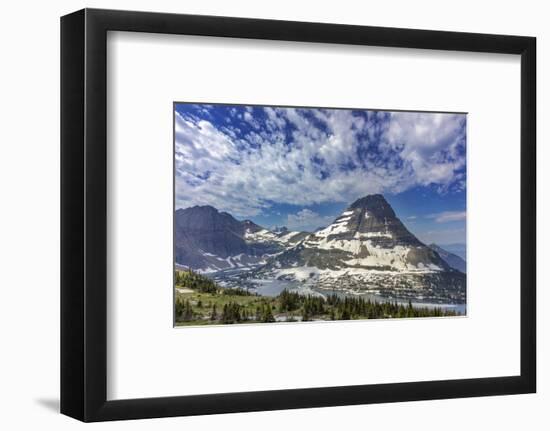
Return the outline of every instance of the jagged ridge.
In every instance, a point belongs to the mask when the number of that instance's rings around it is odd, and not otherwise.
[[[175,214],[175,256],[176,264],[182,266],[205,272],[210,272],[232,268],[254,267],[266,263],[267,258],[281,252],[299,238],[304,237],[301,232],[288,232],[274,233],[256,224],[250,220],[239,221],[227,212],[221,212],[211,206],[195,206],[184,209],[178,209]]]

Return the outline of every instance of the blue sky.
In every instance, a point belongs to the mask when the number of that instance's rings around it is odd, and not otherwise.
[[[367,110],[265,107],[257,106],[192,104],[178,103],[175,107],[176,209],[198,205],[211,205],[240,219],[250,219],[264,227],[285,226],[294,230],[312,230],[328,224],[356,199],[371,193],[382,193],[408,228],[423,241],[444,244],[466,243],[466,114],[399,112]]]

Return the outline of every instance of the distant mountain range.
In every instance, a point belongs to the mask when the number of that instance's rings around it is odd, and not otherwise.
[[[458,256],[463,260],[466,260],[466,244],[462,243],[452,243],[448,244],[438,244],[441,248],[450,253],[454,254]]]
[[[446,261],[446,262],[450,267],[460,271],[466,274],[466,261],[461,257],[444,249],[436,244],[431,243],[429,246],[431,249],[438,253],[441,258]]]
[[[221,212],[210,206],[199,206],[177,210],[175,216],[175,242],[176,264],[206,273],[230,269],[247,269],[250,277],[294,280],[328,289],[359,290],[367,289],[386,294],[398,293],[405,296],[418,295],[419,289],[428,297],[444,297],[454,302],[464,302],[466,291],[465,262],[459,257],[446,251],[434,244],[427,246],[415,237],[402,223],[384,197],[379,194],[366,196],[354,202],[329,225],[311,233],[291,231],[283,227],[271,230],[262,227],[249,220],[239,221],[226,212]]]

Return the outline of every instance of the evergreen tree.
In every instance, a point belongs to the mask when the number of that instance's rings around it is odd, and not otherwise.
[[[210,320],[212,321],[216,321],[218,318],[216,306],[216,304],[214,304],[212,308],[211,314],[210,316]]]
[[[271,305],[267,304],[264,304],[263,309],[262,318],[262,322],[266,323],[269,322],[273,322],[275,321],[272,311]]]
[[[255,320],[258,321],[258,322],[262,320],[262,310],[260,306],[258,306],[256,307]]]

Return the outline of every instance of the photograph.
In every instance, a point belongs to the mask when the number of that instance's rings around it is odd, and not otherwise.
[[[550,204],[550,125],[550,84],[550,28],[546,4],[532,0],[495,5],[475,0],[447,6],[433,0],[378,2],[203,0],[199,2],[30,0],[3,4],[2,129],[2,285],[1,430],[76,431],[89,424],[91,431],[211,431],[329,431],[357,424],[387,431],[550,430],[550,317],[544,312],[550,301]]]
[[[466,316],[466,113],[452,113],[356,109],[175,103],[174,108],[174,314],[175,326],[461,316]]]

